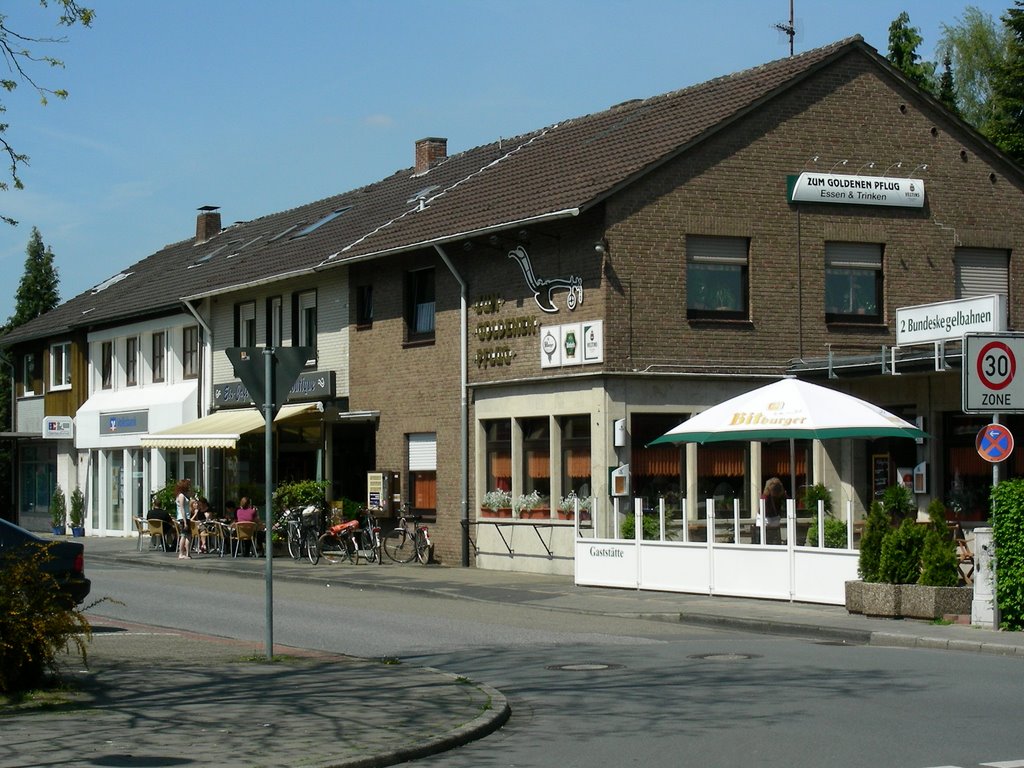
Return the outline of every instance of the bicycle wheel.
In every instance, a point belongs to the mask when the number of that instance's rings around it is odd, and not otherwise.
[[[301,542],[299,528],[293,524],[289,524],[287,538],[287,548],[292,559],[297,560],[301,558]]]
[[[417,553],[413,545],[413,540],[406,529],[402,528],[398,528],[389,532],[384,538],[383,543],[383,548],[388,557],[394,562],[403,564],[411,562]]]
[[[320,558],[320,551],[316,531],[312,529],[308,529],[305,533],[305,547],[307,556],[312,565],[316,565]]]
[[[377,546],[380,544],[375,542],[372,532],[367,530],[362,530],[358,535],[358,539],[357,548],[354,554],[354,562],[358,563],[359,557],[363,557],[368,563],[373,563],[378,561],[378,555]]]
[[[417,530],[415,538],[415,556],[419,563],[428,564],[430,557],[430,543],[426,533],[421,530]]]
[[[322,557],[330,563],[346,562],[350,557],[349,549],[341,538],[331,533],[326,533],[319,538],[317,542],[317,550]]]

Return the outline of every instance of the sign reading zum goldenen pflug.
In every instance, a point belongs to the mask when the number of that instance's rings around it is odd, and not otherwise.
[[[925,190],[923,179],[915,179],[805,172],[797,176],[788,176],[787,183],[790,202],[830,203],[921,208],[924,204]]]

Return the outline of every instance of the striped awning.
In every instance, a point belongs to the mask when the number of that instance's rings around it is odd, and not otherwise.
[[[191,422],[140,438],[144,447],[170,448],[234,448],[242,435],[265,428],[265,415],[255,408],[245,408],[219,411]],[[277,423],[303,414],[322,410],[323,406],[318,402],[286,405],[281,408],[274,420]]]

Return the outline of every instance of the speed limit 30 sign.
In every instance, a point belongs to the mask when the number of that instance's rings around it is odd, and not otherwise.
[[[1024,413],[1024,370],[1019,370],[1024,364],[1024,334],[1008,334],[965,334],[964,339],[962,406],[964,413]]]

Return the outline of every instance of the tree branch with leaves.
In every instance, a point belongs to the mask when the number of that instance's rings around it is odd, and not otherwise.
[[[54,56],[36,53],[32,50],[67,43],[66,37],[35,36],[24,34],[13,29],[8,25],[9,14],[0,13],[0,53],[7,66],[7,77],[0,77],[0,88],[9,93],[15,91],[20,84],[26,84],[36,92],[42,104],[46,105],[50,98],[66,99],[69,93],[64,89],[50,87],[41,83],[34,73],[40,67],[63,68],[64,62]],[[12,185],[16,189],[23,189],[23,183],[19,175],[19,167],[28,165],[29,159],[27,155],[16,150],[6,137],[9,123],[0,121],[0,149],[9,163],[10,182],[0,178],[0,191],[7,191]],[[79,24],[85,27],[91,26],[95,16],[94,10],[82,6],[74,0],[57,0],[52,4],[59,10],[58,25],[68,27]],[[13,225],[18,222],[5,215],[0,215],[0,219]],[[39,0],[44,9],[50,6],[50,0]],[[0,114],[6,114],[6,106],[0,101]]]

